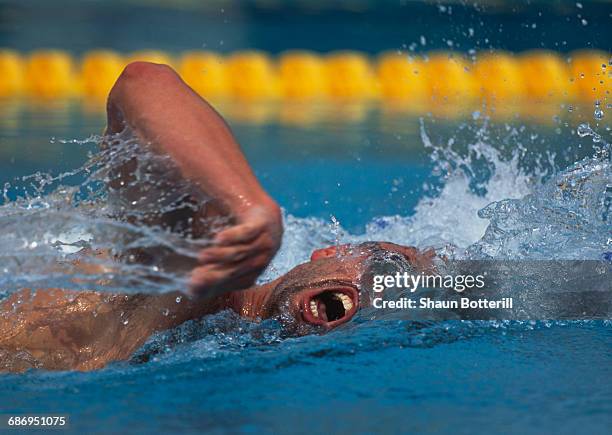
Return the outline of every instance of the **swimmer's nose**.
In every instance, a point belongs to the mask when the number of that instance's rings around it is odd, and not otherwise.
[[[319,259],[332,257],[336,255],[336,249],[334,245],[333,247],[329,247],[315,250],[311,255],[311,261],[314,261]]]
[[[346,244],[345,245],[333,246],[316,250],[311,254],[311,261],[313,261],[324,258],[328,258],[337,256],[340,253],[347,250],[350,245]]]

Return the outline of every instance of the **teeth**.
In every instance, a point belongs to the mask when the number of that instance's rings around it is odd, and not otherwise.
[[[346,312],[353,308],[353,303],[350,297],[343,293],[339,292],[335,292],[334,295],[337,298],[341,301]]]
[[[312,300],[310,302],[310,309],[313,315],[318,318],[319,317],[318,312],[316,301]]]

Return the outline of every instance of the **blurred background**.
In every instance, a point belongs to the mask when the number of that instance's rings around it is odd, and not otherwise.
[[[337,217],[349,228],[357,228],[376,215],[409,214],[422,195],[424,183],[432,173],[428,152],[422,145],[421,127],[426,128],[435,144],[451,141],[465,145],[486,130],[488,141],[511,149],[521,146],[536,152],[554,152],[560,166],[588,152],[591,140],[576,134],[577,126],[588,123],[608,139],[611,83],[612,3],[605,1],[535,1],[287,0],[198,1],[190,0],[57,0],[0,0],[0,184],[36,170],[56,173],[80,166],[96,144],[73,142],[103,133],[105,96],[126,63],[139,59],[172,65],[189,85],[209,100],[227,118],[264,184],[289,212],[304,216]],[[287,183],[309,187],[298,191],[287,189]]]
[[[564,52],[587,48],[610,49],[612,9],[609,1],[534,0],[528,1],[488,0],[472,1],[371,0],[123,0],[2,0],[0,4],[0,43],[4,46],[26,51],[51,47],[61,48],[79,54],[91,49],[101,47],[122,51],[140,50],[146,48],[174,51],[205,49],[228,53],[236,50],[259,49],[275,54],[290,49],[307,49],[322,52],[341,49],[357,50],[371,54],[387,50],[413,47],[417,51],[451,48],[464,51],[490,48],[518,51],[536,48],[546,48]]]

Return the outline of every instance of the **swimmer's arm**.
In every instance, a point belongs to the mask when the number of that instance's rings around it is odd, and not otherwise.
[[[36,367],[54,370],[76,369],[87,370],[100,368],[112,361],[128,359],[149,337],[156,332],[172,328],[185,322],[225,308],[222,299],[203,301],[194,301],[177,292],[157,295],[113,295],[96,292],[77,292],[58,289],[45,289],[35,291],[23,290],[12,295],[0,304],[0,371],[18,371]],[[28,355],[16,365],[16,355]],[[12,354],[12,364],[6,363]],[[27,361],[36,361],[28,366]]]
[[[221,203],[236,220],[236,225],[217,234],[213,246],[202,251],[199,266],[192,273],[192,289],[197,294],[209,294],[249,287],[268,264],[280,246],[282,231],[282,221],[279,207],[259,184],[228,126],[217,112],[184,83],[172,69],[166,66],[142,62],[136,62],[127,66],[110,93],[108,101],[108,133],[121,132],[127,124],[143,139],[150,143],[158,152],[167,153],[176,162],[184,177],[196,183],[205,193]]]

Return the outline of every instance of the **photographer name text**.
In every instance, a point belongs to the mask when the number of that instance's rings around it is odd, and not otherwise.
[[[446,300],[428,297],[404,297],[394,300],[387,300],[383,298],[385,290],[392,288],[399,290],[407,290],[413,293],[420,289],[430,288],[451,290],[460,293],[470,289],[483,289],[485,285],[485,275],[440,275],[410,274],[406,272],[398,272],[393,275],[374,275],[373,290],[377,296],[372,301],[374,308],[385,309],[513,309],[513,299],[509,297],[494,299],[483,298],[473,299],[467,297],[455,298]]]

